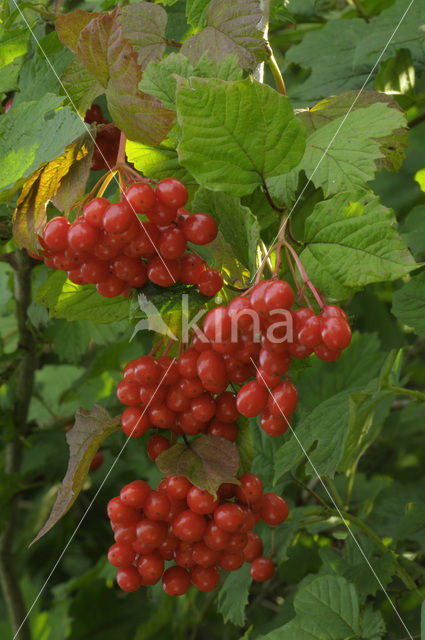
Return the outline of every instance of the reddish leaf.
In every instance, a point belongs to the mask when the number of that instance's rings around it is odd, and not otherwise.
[[[77,497],[84,483],[90,467],[91,462],[100,445],[108,436],[119,428],[120,417],[112,418],[106,410],[99,405],[95,405],[91,411],[81,409],[77,411],[73,428],[67,432],[66,438],[70,449],[70,456],[67,471],[48,519],[38,534],[31,543],[32,544],[46,534],[69,509]]]
[[[259,60],[264,60],[265,56],[264,42],[259,27],[262,17],[259,0],[212,0],[207,9],[207,26],[197,34],[186,40],[180,51],[195,65],[207,50],[210,58],[219,60],[233,53],[237,55],[242,68],[252,69],[257,65]]]
[[[59,16],[56,21],[55,26],[60,41],[72,51],[76,54],[77,45],[80,33],[87,25],[93,19],[100,15],[98,12],[89,12],[79,9],[76,10],[76,11]]]
[[[239,455],[236,445],[221,437],[209,436],[201,436],[191,443],[189,447],[183,444],[177,444],[160,454],[156,460],[157,466],[166,476],[177,475],[184,475],[195,485],[201,489],[205,489],[215,494],[222,483],[227,482],[237,483],[236,475],[239,465]]]
[[[89,71],[105,89],[109,80],[109,69],[108,58],[111,34],[117,23],[117,12],[115,11],[110,14],[106,13],[99,15],[88,23],[82,30],[79,36],[76,52],[77,56],[83,63]]]
[[[167,23],[167,13],[162,7],[148,2],[137,2],[139,3],[124,6],[119,8],[119,19],[122,26],[124,37],[128,39],[136,52],[138,57],[137,62],[143,70],[150,61],[159,61],[162,57],[166,48],[166,36],[165,31]]]

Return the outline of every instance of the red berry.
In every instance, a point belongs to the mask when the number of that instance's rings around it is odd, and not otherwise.
[[[347,322],[349,321],[348,320],[347,316],[343,310],[339,307],[335,305],[327,305],[322,308],[321,313],[321,317],[323,318],[334,317],[338,317],[342,318]]]
[[[211,549],[219,551],[226,548],[231,538],[231,533],[223,530],[213,521],[209,521],[206,530],[204,534],[203,540],[207,546]]]
[[[185,499],[189,491],[192,486],[192,484],[186,477],[182,476],[173,476],[168,478],[167,489],[167,493],[171,500],[178,500]]]
[[[147,270],[148,277],[153,283],[159,286],[166,287],[172,286],[174,284],[179,280],[180,272],[180,265],[178,261],[174,260],[165,260],[158,256],[149,260],[148,265],[148,272]]]
[[[262,555],[263,551],[263,544],[261,539],[259,535],[252,531],[248,531],[247,536],[248,540],[246,545],[243,550],[245,561],[250,563],[258,557]]]
[[[297,335],[297,339],[300,344],[309,347],[313,348],[321,344],[322,340],[321,333],[321,325],[320,318],[314,315],[306,320],[305,322],[298,331]]]
[[[92,283],[94,284],[104,282],[109,278],[111,274],[109,268],[109,264],[103,260],[95,259],[91,259],[83,263],[80,268],[80,274],[83,279],[86,283]]]
[[[186,238],[183,232],[176,227],[171,226],[171,227],[164,230],[161,234],[158,246],[159,252],[163,258],[173,260],[180,258],[183,254],[186,248],[187,242]]]
[[[223,279],[221,274],[218,270],[210,269],[202,272],[199,276],[196,283],[201,294],[211,297],[215,295],[220,291],[223,286]]]
[[[142,480],[136,480],[126,485],[120,490],[120,498],[123,503],[129,506],[139,509],[143,508],[146,500],[151,491],[148,483]]]
[[[235,571],[239,569],[243,565],[244,561],[244,557],[242,552],[233,552],[235,553],[224,551],[221,556],[219,566],[227,571]]]
[[[166,523],[150,519],[142,519],[137,526],[137,537],[150,551],[160,546],[165,540],[167,536],[168,530]]]
[[[163,404],[158,406],[153,406],[149,411],[149,418],[153,425],[163,429],[170,429],[176,421],[176,413]]]
[[[139,514],[137,510],[123,503],[119,497],[114,497],[108,502],[107,509],[108,516],[111,521],[116,523],[125,524],[130,524],[136,522],[140,518]]]
[[[225,531],[232,532],[238,531],[244,526],[245,516],[243,509],[237,504],[233,503],[226,503],[218,506],[214,513],[214,521],[219,527]]]
[[[221,554],[221,552],[217,550],[214,550],[209,547],[202,541],[193,544],[193,551],[192,556],[195,564],[199,565],[203,567],[210,567],[216,565],[219,561]]]
[[[261,415],[260,424],[262,429],[270,436],[274,437],[282,435],[286,432],[289,427],[289,423],[281,414],[277,416],[271,414],[267,408]]]
[[[103,222],[103,226],[106,231],[111,234],[119,234],[125,232],[130,226],[134,219],[135,214],[129,204],[125,201],[121,201],[121,202],[110,204],[104,213]]]
[[[272,526],[276,526],[285,520],[289,513],[289,507],[283,498],[274,493],[266,493],[264,495],[260,512],[261,514],[261,518],[268,524]]]
[[[111,298],[119,295],[123,292],[125,285],[124,281],[120,280],[119,278],[112,274],[104,281],[97,283],[96,288],[99,294],[105,297]]]
[[[238,392],[236,401],[236,405],[239,412],[246,417],[253,417],[259,415],[265,408],[269,399],[269,395],[267,389],[256,381],[252,381],[245,384]]]
[[[347,348],[351,341],[351,330],[346,320],[341,317],[327,317],[322,320],[322,325],[321,336],[325,346],[331,350],[341,350]]]
[[[270,284],[265,293],[265,302],[267,310],[270,311],[274,309],[289,309],[293,306],[295,299],[294,292],[288,283],[284,281],[275,281]]]
[[[160,236],[160,232],[155,224],[148,222],[142,222],[139,226],[136,234],[132,239],[127,249],[125,250],[127,254],[133,257],[142,256],[140,257],[149,258],[154,257],[157,253],[157,248]]]
[[[142,286],[147,280],[146,265],[138,258],[134,258],[120,254],[113,262],[113,271],[118,278],[125,281],[131,281],[138,277],[142,277]]]
[[[291,359],[290,356],[284,353],[283,354],[273,353],[266,350],[262,348],[259,354],[259,362],[260,366],[267,374],[272,375],[281,375],[288,370],[291,363]]]
[[[162,585],[166,594],[174,596],[183,595],[189,588],[191,580],[188,572],[180,566],[174,566],[167,569],[164,573],[162,580]]]
[[[215,402],[211,395],[207,391],[200,396],[192,400],[190,407],[190,411],[197,420],[203,423],[207,422],[212,419],[215,413],[216,407]]]
[[[288,418],[292,415],[296,408],[298,400],[298,394],[296,388],[290,381],[286,380],[274,388],[271,393],[268,400],[268,408],[271,414],[277,416],[282,416],[282,414]]]
[[[250,573],[253,580],[262,582],[268,580],[273,576],[275,567],[274,568],[274,564],[270,558],[261,557],[257,557],[252,563],[250,569]]]
[[[178,371],[182,377],[187,378],[193,378],[197,377],[197,365],[199,354],[194,348],[187,348],[178,358],[177,363],[177,367]]]
[[[263,494],[263,488],[261,480],[257,475],[250,473],[246,473],[238,478],[242,485],[236,487],[236,498],[245,504],[250,504],[259,500]]]
[[[224,438],[232,442],[236,441],[238,434],[238,427],[236,423],[226,423],[215,419],[210,422],[207,430],[207,434],[211,436],[220,437]]]
[[[220,578],[220,574],[217,568],[212,566],[208,567],[196,566],[191,570],[190,575],[192,582],[197,589],[203,592],[208,592],[213,590],[218,584]]]
[[[46,224],[43,234],[43,240],[47,248],[52,250],[59,251],[65,250],[68,246],[68,233],[70,226],[69,222],[65,217],[61,216],[53,219]]]
[[[139,557],[137,564],[137,569],[141,577],[143,586],[155,585],[161,577],[164,571],[164,560],[160,553],[156,550],[151,553]]]
[[[198,355],[197,364],[197,373],[205,389],[213,393],[221,393],[227,386],[227,379],[225,363],[221,355],[211,350],[212,351],[205,351]]]
[[[213,241],[216,237],[218,232],[218,228],[217,224],[213,218],[207,214],[201,213],[196,213],[189,216],[183,223],[183,230],[187,239],[191,242],[198,245],[204,245]]]
[[[171,444],[169,440],[165,437],[158,434],[154,434],[149,440],[147,444],[147,451],[149,458],[154,462],[158,456],[164,451],[170,448]]]
[[[155,203],[155,193],[151,186],[144,182],[138,182],[129,186],[125,194],[125,198],[132,209],[137,213],[146,213],[154,207]]]
[[[188,542],[195,542],[201,540],[205,532],[207,525],[207,521],[202,515],[195,513],[189,509],[187,509],[178,515],[173,522],[173,533],[181,540]]]
[[[124,567],[118,569],[116,577],[117,582],[119,586],[123,591],[130,592],[136,591],[140,586],[142,582],[141,577],[139,573],[136,568],[132,566]]]
[[[333,362],[339,359],[341,355],[342,351],[340,350],[334,350],[330,349],[324,345],[319,345],[314,351],[318,358],[324,361],[329,362]]]
[[[68,243],[70,247],[76,251],[91,251],[98,240],[99,235],[99,231],[88,223],[83,218],[74,222],[70,227],[68,231]]]
[[[155,192],[156,198],[163,204],[168,207],[176,209],[182,207],[186,204],[188,197],[188,193],[184,184],[175,178],[167,178],[160,181],[157,186]]]
[[[134,364],[134,378],[140,385],[151,386],[156,385],[161,380],[162,374],[162,368],[153,356],[146,355],[148,356],[142,356],[137,359]]]
[[[130,406],[136,406],[140,404],[140,388],[137,383],[129,382],[125,380],[121,380],[117,385],[116,392],[118,399],[122,404]]]
[[[236,398],[235,394],[231,392],[226,391],[216,397],[216,418],[221,421],[231,423],[237,420],[239,413],[236,406]]]
[[[181,268],[180,279],[183,284],[193,285],[197,284],[201,275],[204,271],[206,267],[204,260],[198,256],[188,253],[181,258]]]
[[[130,545],[122,544],[115,544],[110,547],[108,554],[108,559],[111,564],[116,567],[121,567],[130,566],[134,560],[136,555],[134,550]]]
[[[124,433],[129,437],[136,438],[141,436],[152,426],[147,415],[146,411],[137,406],[131,406],[125,409],[121,417],[121,426]]]
[[[232,322],[226,307],[222,306],[218,306],[208,312],[204,320],[203,331],[206,337],[210,340],[216,342],[221,342],[231,336]]]
[[[97,197],[90,201],[86,204],[83,210],[83,216],[86,222],[87,222],[93,227],[102,228],[103,224],[103,220],[104,214],[106,210],[110,205],[109,201],[102,197]]]
[[[194,512],[200,514],[207,514],[211,513],[215,510],[219,503],[218,499],[214,499],[213,495],[206,490],[202,490],[195,486],[192,486],[187,495],[187,504],[190,509]]]

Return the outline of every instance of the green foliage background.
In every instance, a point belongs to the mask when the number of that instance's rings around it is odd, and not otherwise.
[[[145,436],[126,447],[29,616],[33,640],[191,639],[310,640],[400,640],[425,637],[420,604],[425,594],[425,422],[425,274],[425,122],[420,117],[425,108],[425,6],[416,0],[353,109],[345,115],[406,8],[405,0],[273,0],[268,38],[286,83],[291,104],[274,90],[274,79],[267,65],[264,86],[248,75],[266,55],[256,26],[261,15],[258,1],[162,0],[154,3],[120,4],[114,24],[104,15],[98,19],[133,57],[128,73],[118,58],[112,65],[103,47],[91,48],[94,29],[75,40],[73,18],[54,31],[55,7],[47,1],[20,3],[21,14],[12,0],[3,0],[0,27],[0,96],[3,102],[14,95],[13,109],[0,116],[0,228],[3,256],[17,248],[11,236],[12,211],[18,206],[14,237],[28,248],[44,222],[46,200],[48,217],[68,208],[101,174],[89,175],[90,142],[74,106],[82,115],[95,98],[127,135],[127,158],[145,174],[159,179],[172,174],[189,184],[191,209],[206,210],[218,220],[223,237],[208,250],[213,264],[224,271],[228,282],[246,282],[258,265],[257,245],[273,243],[281,218],[264,197],[265,186],[277,204],[293,211],[292,232],[308,275],[328,300],[344,304],[354,331],[353,342],[338,362],[301,361],[292,373],[301,397],[293,424],[296,434],[272,440],[252,422],[241,426],[240,452],[243,462],[262,476],[265,488],[282,494],[291,506],[291,518],[275,532],[276,575],[270,583],[252,585],[247,567],[228,576],[218,591],[207,595],[192,591],[177,600],[164,595],[160,585],[132,594],[119,593],[105,556],[112,539],[105,511],[106,502],[133,478],[142,477],[155,485],[161,474],[145,455]],[[87,476],[75,504],[45,537],[27,548],[47,518],[67,467],[68,453],[64,430],[80,407],[89,410],[98,402],[114,416],[121,412],[114,390],[126,362],[150,350],[153,334],[141,331],[130,341],[136,323],[143,315],[135,301],[102,299],[91,286],[81,289],[43,265],[34,268],[28,323],[37,341],[38,364],[19,473],[0,473],[0,529],[8,527],[13,496],[20,502],[12,548],[26,605],[30,607],[122,447],[125,436],[115,431],[102,445],[104,465]],[[17,388],[17,367],[23,356],[15,312],[13,268],[5,259],[0,261],[0,363],[1,461],[5,463],[8,444],[18,437],[13,419]],[[59,11],[111,11],[118,5],[112,0],[81,2],[68,0]],[[168,319],[178,313],[179,290],[172,296],[151,290],[147,293]],[[0,638],[14,636],[4,598],[0,600]],[[57,76],[29,34],[28,24],[39,40]],[[317,170],[317,164],[336,132],[335,141]],[[271,533],[264,527],[265,549],[270,549]],[[140,31],[131,30],[135,14],[141,23]],[[180,50],[168,46],[171,40],[184,42]],[[191,297],[191,310],[206,301]],[[113,184],[107,195],[119,197]],[[80,17],[78,33],[88,20]],[[292,278],[283,265],[281,277]],[[66,98],[58,76],[70,94]]]

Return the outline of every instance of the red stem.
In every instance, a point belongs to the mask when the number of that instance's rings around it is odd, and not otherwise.
[[[323,306],[324,302],[322,297],[316,288],[309,279],[307,274],[304,268],[298,255],[290,244],[284,239],[279,242],[282,244],[289,250],[300,273],[303,283],[307,285],[310,289],[320,308],[324,307]]]

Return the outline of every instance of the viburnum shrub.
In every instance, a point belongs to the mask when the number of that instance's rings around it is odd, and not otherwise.
[[[65,620],[69,638],[93,635],[93,627],[74,626],[78,609],[91,612],[98,592],[102,595],[102,630],[131,639],[158,633],[184,638],[230,637],[235,624],[241,637],[394,640],[413,636],[408,627],[415,612],[413,597],[422,602],[424,498],[415,485],[423,455],[407,448],[422,441],[420,403],[425,400],[420,359],[423,349],[423,272],[412,273],[423,266],[423,175],[416,127],[423,124],[423,3],[400,0],[333,2],[263,2],[259,0],[179,0],[83,5],[57,2],[50,9],[31,3],[2,10],[0,77],[1,220],[0,227],[3,318],[0,380],[11,384],[0,397],[5,426],[4,517],[0,523],[0,577],[17,640]],[[50,516],[35,540],[44,535],[70,508],[81,490],[95,492],[69,541],[91,510],[95,529],[83,538],[87,555],[63,566],[59,618],[56,597],[44,598],[54,610],[37,612],[22,622],[24,602],[11,557],[27,543],[13,539],[17,529],[27,532],[39,518],[25,513],[32,503],[43,514],[61,457],[34,472],[41,440],[60,422],[61,430],[79,403],[73,428],[64,427],[70,455],[66,474]],[[403,181],[412,172],[410,192],[389,173],[399,171],[410,139],[414,152],[403,170]],[[98,495],[103,488],[114,541],[104,528],[105,506]],[[102,562],[107,558],[117,573],[113,591]],[[212,612],[212,598],[227,627],[223,632]],[[17,317],[8,317],[12,287]],[[278,65],[285,59],[288,90]],[[30,566],[47,565],[36,553]],[[111,629],[108,614],[117,602]],[[413,347],[403,362],[405,345]]]
[[[252,530],[261,519],[272,528],[282,523],[288,516],[289,510],[285,500],[275,493],[264,493],[261,480],[256,474],[246,473],[238,478],[239,485],[228,483],[220,486],[216,497],[206,490],[200,490],[184,476],[171,476],[163,479],[155,491],[144,480],[135,480],[121,489],[120,494],[109,501],[107,510],[115,540],[108,552],[109,563],[118,568],[116,579],[119,586],[123,591],[135,591],[141,586],[151,586],[162,580],[163,589],[168,595],[181,596],[187,591],[191,583],[200,591],[213,591],[220,581],[220,569],[227,571],[237,571],[245,562],[250,564],[250,574],[254,581],[263,582],[271,578],[274,572],[274,564],[271,558],[263,556],[263,544],[260,536]]]

